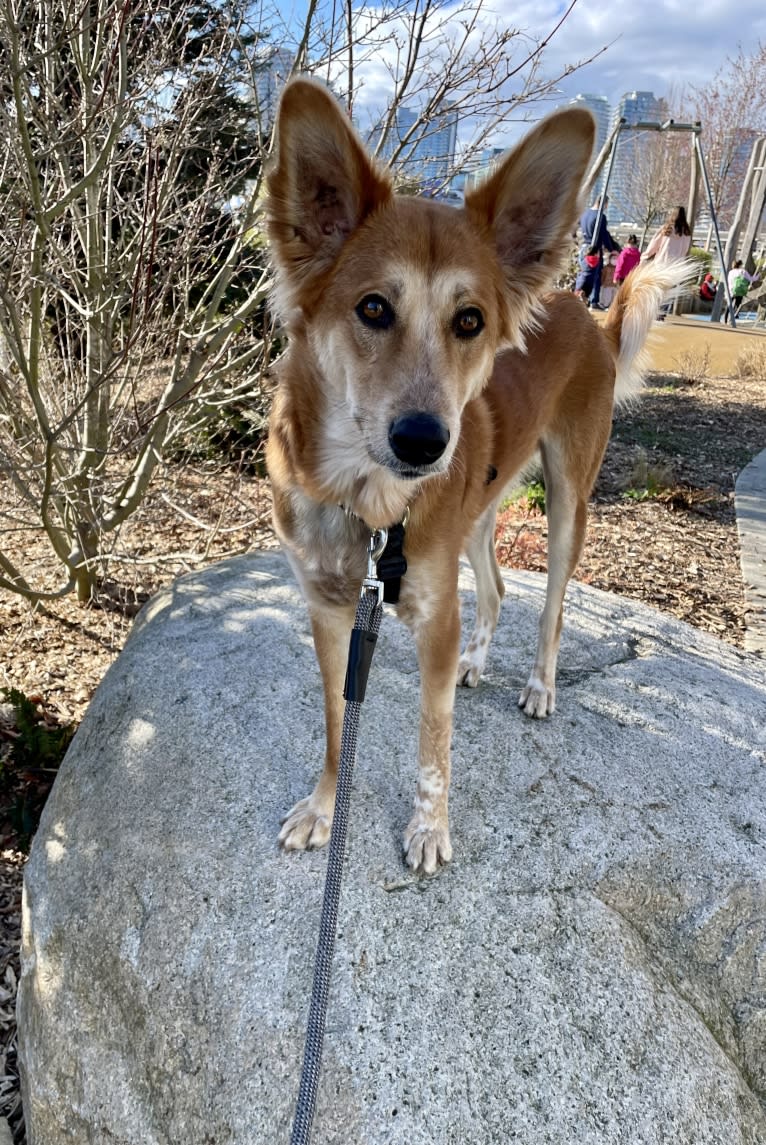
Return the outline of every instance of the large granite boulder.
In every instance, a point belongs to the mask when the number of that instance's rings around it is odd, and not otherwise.
[[[766,655],[766,523],[764,519],[764,507],[766,503],[766,450],[762,450],[739,474],[735,486],[735,505],[740,547],[740,560],[747,613],[747,626],[745,636],[745,649]]]
[[[315,1137],[316,1145],[635,1145],[762,1145],[766,1140],[766,686],[763,663],[638,604],[572,585],[562,649],[558,713],[547,722],[530,722],[515,705],[532,657],[544,578],[507,572],[508,595],[485,681],[457,695],[452,813],[455,862],[435,879],[413,878],[402,864],[400,841],[413,793],[417,723],[417,665],[408,632],[386,616],[364,711]],[[325,853],[282,855],[275,844],[281,814],[310,787],[323,750],[320,690],[305,610],[279,553],[232,560],[180,580],[148,605],[87,713],[55,785],[28,864],[18,1017],[29,1145],[270,1145],[288,1141],[298,1083],[325,866]]]

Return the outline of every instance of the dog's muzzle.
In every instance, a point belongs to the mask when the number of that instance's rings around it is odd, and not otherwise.
[[[391,449],[398,460],[409,466],[421,467],[433,464],[442,456],[450,440],[450,431],[442,420],[428,413],[417,411],[407,411],[395,420],[389,427],[388,438]]]

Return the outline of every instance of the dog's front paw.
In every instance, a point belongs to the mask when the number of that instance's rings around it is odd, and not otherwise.
[[[333,804],[328,805],[314,793],[297,803],[284,818],[278,838],[280,845],[286,850],[298,850],[317,849],[325,845],[329,841],[333,815]]]
[[[452,849],[450,841],[448,824],[425,817],[422,813],[416,812],[405,831],[404,840],[405,861],[412,871],[429,875],[434,874],[440,865],[448,863],[452,857]]]
[[[536,675],[532,673],[517,702],[527,715],[534,718],[543,718],[553,713],[555,709],[555,684],[548,686]]]

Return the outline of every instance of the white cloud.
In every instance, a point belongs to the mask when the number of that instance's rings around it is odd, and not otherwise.
[[[746,52],[754,49],[759,40],[766,41],[766,4],[761,0],[697,0],[693,5],[686,0],[616,0],[598,5],[592,0],[579,0],[545,55],[550,71],[597,51],[602,45],[610,45],[604,54],[563,82],[561,88],[568,96],[583,90],[607,95],[615,103],[626,90],[653,90],[658,97],[674,86],[704,83],[742,44]],[[556,5],[540,5],[526,1],[506,5],[506,18],[533,31],[543,31]]]
[[[653,91],[658,97],[692,84],[704,84],[742,44],[745,51],[753,51],[759,40],[766,42],[766,5],[763,0],[698,0],[692,5],[686,0],[592,0],[579,0],[546,48],[541,71],[551,77],[604,49],[597,59],[562,80],[558,86],[560,94],[544,107],[530,107],[524,111],[531,119],[579,92],[606,94],[614,105],[623,93],[636,89]],[[495,19],[536,39],[548,37],[566,8],[559,0],[496,0],[482,15],[488,24]],[[357,96],[357,110],[370,121],[384,105],[392,87],[388,69],[395,65],[397,48],[392,35],[377,43],[370,57],[356,72],[362,83]],[[496,142],[506,144],[519,135],[519,124],[507,123]],[[515,48],[520,59],[523,41]]]

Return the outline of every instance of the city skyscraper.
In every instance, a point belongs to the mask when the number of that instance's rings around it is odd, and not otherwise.
[[[578,93],[566,106],[583,107],[593,114],[596,124],[596,136],[592,160],[596,159],[609,135],[611,120],[611,108],[608,98],[604,95],[589,93]],[[605,174],[603,170],[594,187],[594,195],[600,194],[603,187]]]
[[[379,152],[379,158],[385,161],[393,161],[405,173],[435,187],[449,178],[454,169],[457,141],[458,115],[457,110],[446,104],[432,122],[415,127],[420,116],[414,109],[403,106],[397,108],[394,124]],[[370,146],[374,149],[383,126],[379,124],[370,135]]]
[[[647,138],[639,133],[629,132],[620,136],[608,192],[610,198],[609,217],[612,222],[632,221],[635,210],[631,185],[636,170],[640,168],[647,143]],[[667,118],[667,108],[664,100],[657,99],[652,91],[633,91],[623,95],[612,116],[611,129],[622,119],[632,126],[641,122],[660,122]]]
[[[457,140],[458,118],[457,110],[449,105],[445,105],[435,122],[427,128],[418,146],[419,158],[422,158],[422,171],[426,180],[440,182],[448,179],[454,169]]]
[[[273,125],[280,94],[291,72],[295,57],[289,50],[270,45],[257,51],[255,58],[255,94],[263,131],[269,132]]]

